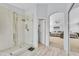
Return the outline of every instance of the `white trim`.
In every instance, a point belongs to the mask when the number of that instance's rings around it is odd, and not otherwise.
[[[65,13],[62,11],[58,11],[54,12],[48,15],[48,19],[46,21],[46,30],[47,28],[46,33],[46,46],[49,47],[49,43],[50,35],[49,36],[50,28],[50,16],[56,13]]]

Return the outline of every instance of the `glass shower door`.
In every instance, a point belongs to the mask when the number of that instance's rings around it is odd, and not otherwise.
[[[69,36],[70,34],[69,38],[70,50],[70,55],[79,55],[79,7],[77,8],[73,8],[70,12],[69,17],[70,15],[69,22],[69,34],[70,32]]]

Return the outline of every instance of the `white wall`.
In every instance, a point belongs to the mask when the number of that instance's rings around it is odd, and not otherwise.
[[[52,4],[48,4],[48,16],[54,14],[52,13],[60,12],[64,12],[65,8],[66,10],[67,3],[52,3],[54,4],[50,3]]]
[[[64,31],[64,25],[63,27],[64,21],[64,13],[58,12],[59,13],[52,14],[50,17],[50,32],[57,31]],[[52,28],[56,26],[59,26],[61,28],[57,29]],[[60,23],[55,23],[55,21],[59,22]]]
[[[42,4],[37,4],[37,17],[40,18],[47,18],[48,12],[48,6],[49,5],[45,4],[40,3]]]
[[[33,45],[36,47],[38,47],[38,22],[37,14],[36,10],[37,12],[36,7],[35,5],[34,13],[33,24]]]
[[[4,3],[0,4],[0,5],[10,10],[19,14],[24,15],[25,14],[25,10],[22,9],[15,6],[11,4],[5,3]]]

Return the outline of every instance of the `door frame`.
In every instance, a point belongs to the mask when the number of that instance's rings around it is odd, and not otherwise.
[[[49,47],[49,42],[50,36],[49,31],[50,33],[50,16],[55,14],[56,13],[65,13],[62,11],[58,11],[54,12],[48,15],[48,17],[46,21],[46,47]]]
[[[46,19],[42,19],[44,18],[40,19],[39,18],[39,23],[38,27],[40,24],[40,28],[38,28],[40,32],[41,33],[37,33],[39,34],[38,39],[39,39],[39,35],[40,36],[40,43],[44,44],[45,46],[46,33],[45,35],[46,31]],[[42,24],[45,26],[41,27],[41,22],[44,22]],[[41,31],[45,31],[42,33],[41,32]],[[43,36],[41,37],[42,34]],[[44,28],[43,29],[43,27],[44,27]],[[43,39],[43,40],[42,41],[42,39]],[[38,41],[39,41],[39,40],[38,40]]]
[[[52,13],[48,15],[48,17],[46,21],[46,47],[49,47],[49,37],[50,25],[50,18],[51,14],[53,14],[59,12],[64,12],[66,17],[65,16],[65,20],[67,20],[65,24],[66,26],[66,28],[67,30],[63,32],[67,32],[64,34],[64,49],[66,53],[67,56],[69,56],[69,49],[70,51],[69,42],[69,14],[74,5],[74,3],[71,3],[65,11],[57,11]],[[67,37],[67,38],[66,39],[66,37]],[[65,43],[65,41],[66,41],[66,42]],[[66,47],[68,48],[65,48]]]

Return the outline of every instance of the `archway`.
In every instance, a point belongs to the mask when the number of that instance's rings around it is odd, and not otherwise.
[[[64,35],[64,13],[62,12],[57,12],[51,15],[50,16],[50,30],[49,34],[50,32],[49,37],[50,35],[49,40],[49,45],[50,47],[54,47],[63,49],[64,47],[64,37],[63,39]]]

